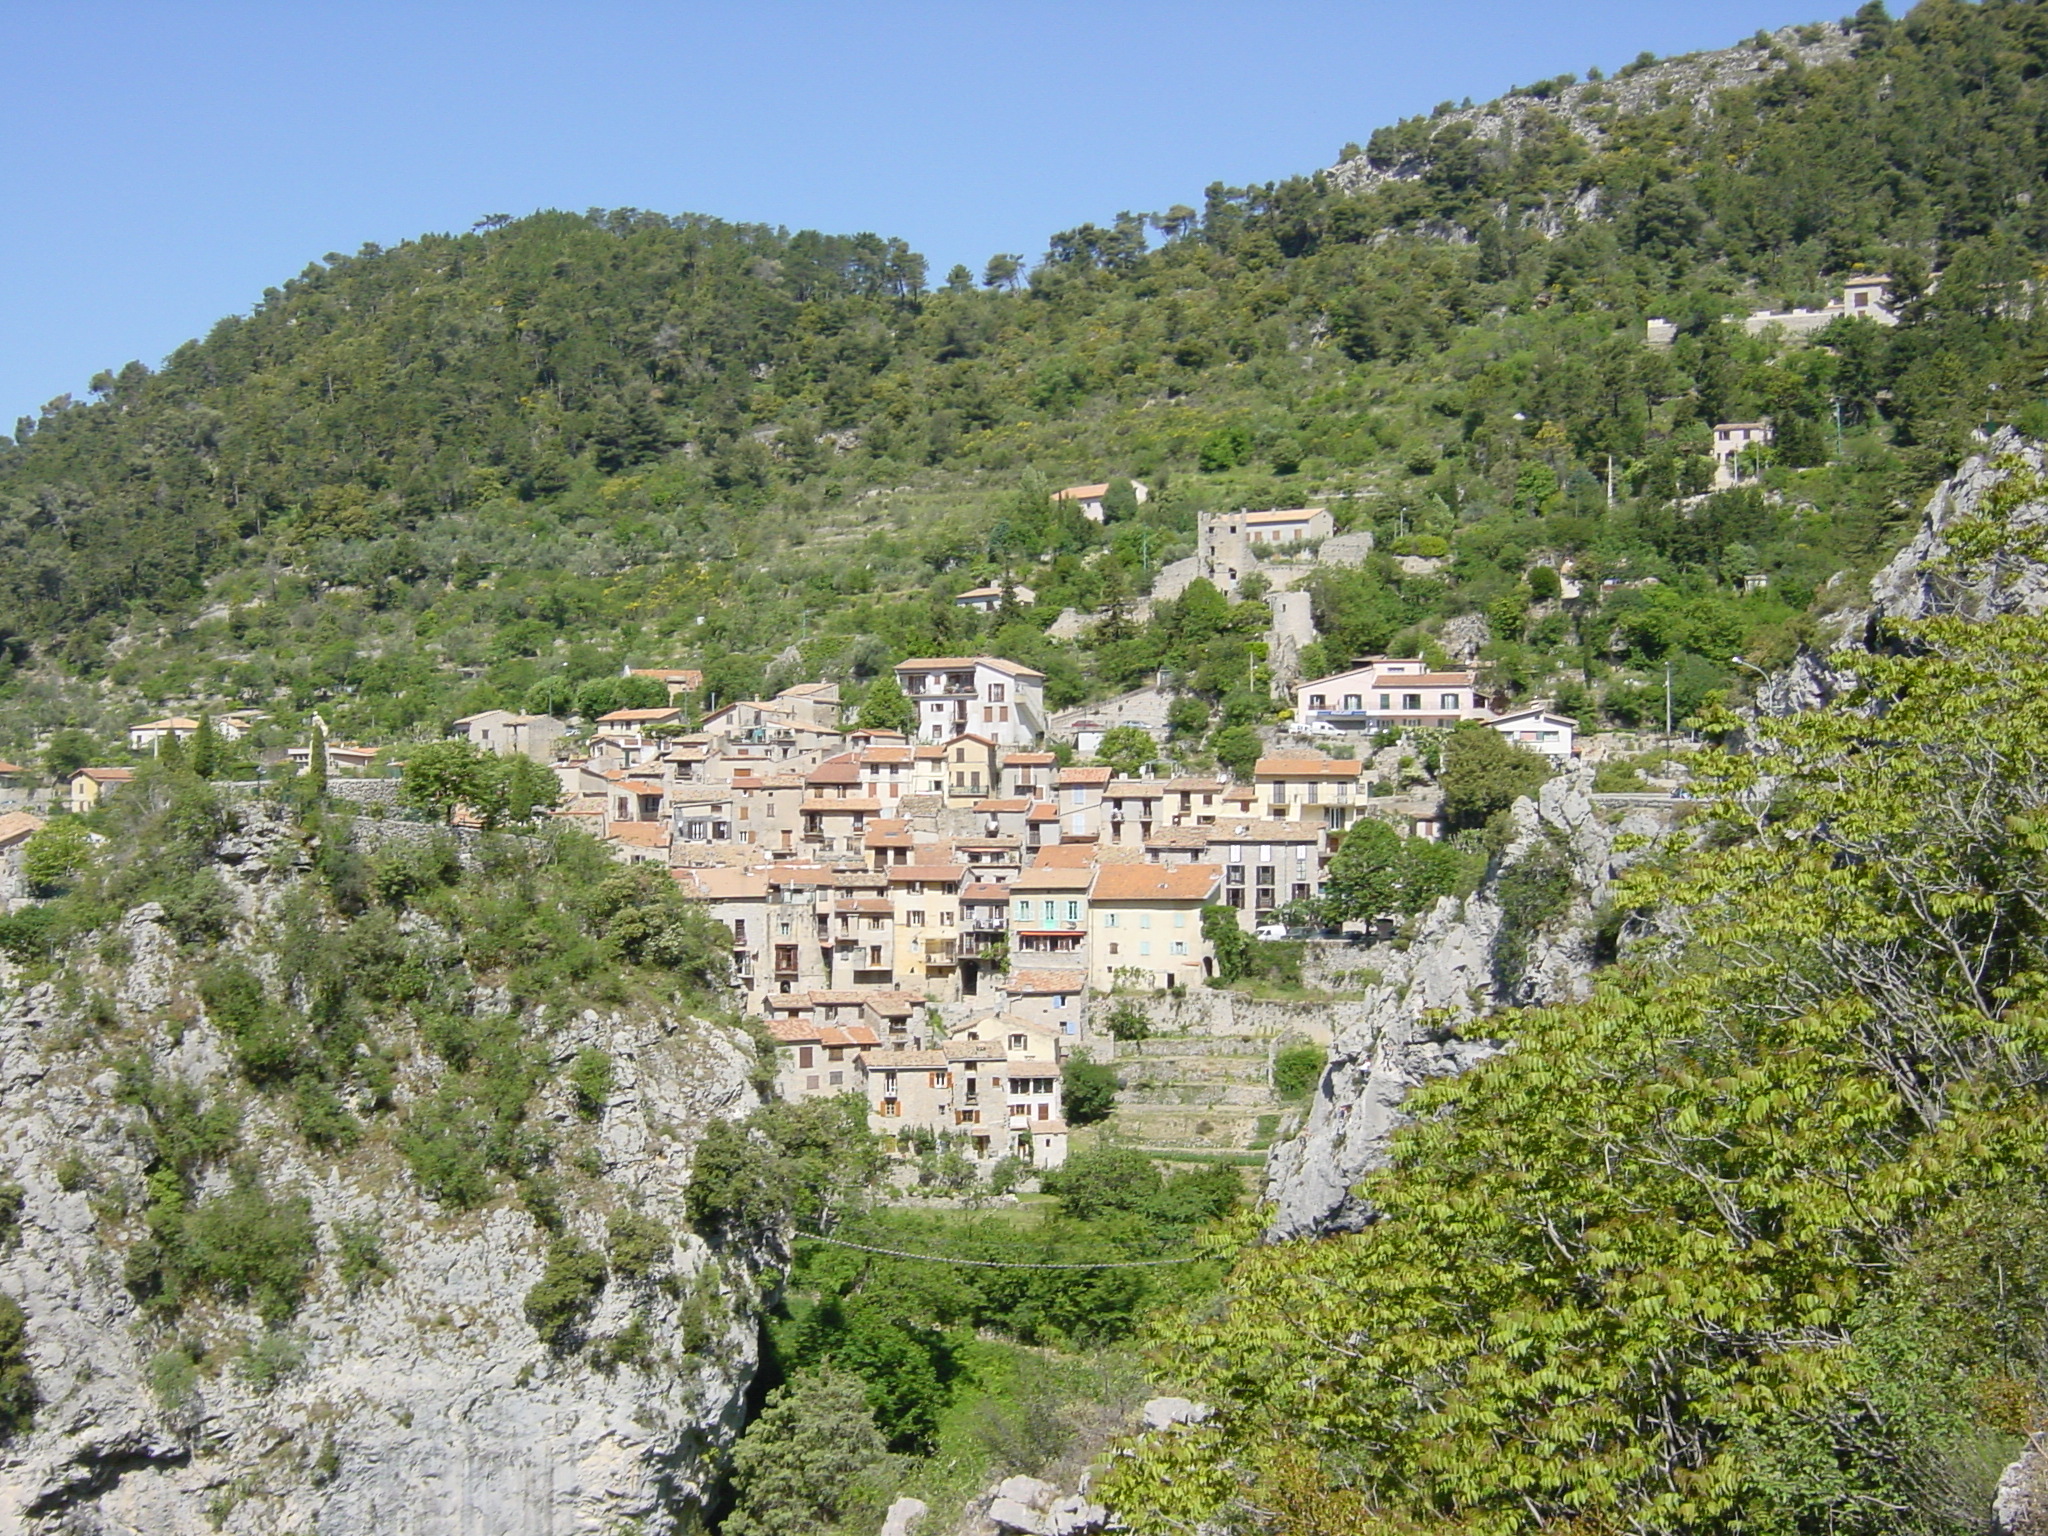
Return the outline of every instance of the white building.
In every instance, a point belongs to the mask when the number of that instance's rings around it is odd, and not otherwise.
[[[1077,503],[1084,517],[1093,522],[1100,524],[1106,521],[1104,500],[1109,489],[1109,482],[1095,484],[1070,486],[1053,493],[1052,500]],[[1149,500],[1149,488],[1134,479],[1131,483],[1136,504],[1143,505]]]
[[[1005,590],[1002,584],[978,587],[961,593],[954,600],[955,606],[981,613],[994,613],[1002,606]],[[1007,589],[1017,606],[1029,606],[1036,603],[1035,590],[1020,584],[1011,584]]]
[[[900,663],[894,669],[896,680],[916,712],[916,740],[928,744],[941,743],[970,732],[1003,747],[1034,746],[1046,727],[1043,700],[1043,673],[998,657],[965,658],[913,658]]]
[[[1773,440],[1773,429],[1768,421],[1716,423],[1711,450],[1715,465],[1713,483],[1714,489],[1726,489],[1757,478],[1760,466],[1753,453],[1746,462],[1744,456],[1751,450],[1768,446]]]
[[[1434,672],[1421,659],[1372,657],[1341,673],[1298,683],[1295,689],[1295,724],[1297,731],[1328,728],[1344,732],[1368,733],[1423,728],[1447,728],[1466,721],[1487,721],[1493,716],[1480,695],[1475,674],[1469,671]]]
[[[1488,723],[1507,740],[1525,749],[1543,754],[1559,764],[1568,763],[1573,755],[1577,721],[1542,707],[1529,707],[1498,716]]]

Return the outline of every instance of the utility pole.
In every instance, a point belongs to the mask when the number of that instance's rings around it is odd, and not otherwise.
[[[1606,483],[1606,505],[1611,508],[1614,502],[1614,465],[1613,456],[1610,452],[1606,457],[1607,466]]]
[[[1843,418],[1842,401],[1838,397],[1832,400],[1836,441],[1835,448],[1835,458],[1839,461],[1843,454]]]
[[[1664,690],[1665,694],[1666,736],[1668,740],[1674,731],[1672,693],[1672,663],[1667,659],[1665,666]]]

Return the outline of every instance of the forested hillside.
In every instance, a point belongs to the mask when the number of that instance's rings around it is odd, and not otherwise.
[[[702,664],[721,698],[819,672],[857,681],[904,653],[985,643],[1047,670],[1055,704],[1112,691],[1163,667],[1213,704],[1247,674],[1252,619],[1172,605],[1133,625],[1116,606],[1189,543],[1196,509],[1324,500],[1395,553],[1449,556],[1442,570],[1403,570],[1390,559],[1316,580],[1317,663],[1425,637],[1453,613],[1486,614],[1492,681],[1632,721],[1670,659],[1682,708],[1795,646],[1809,606],[1888,552],[1903,514],[1988,417],[2042,427],[2043,326],[2031,294],[2042,237],[2048,20],[2038,5],[1929,2],[1896,23],[1871,4],[1850,24],[1788,29],[1716,55],[1534,85],[1482,110],[1440,109],[1373,134],[1333,170],[1060,231],[1036,265],[1008,255],[934,279],[902,242],[635,212],[546,213],[323,260],[152,371],[131,362],[21,424],[0,453],[0,639],[11,669],[0,746],[63,718],[102,728],[141,703],[262,704],[287,724],[314,706],[349,735],[434,734],[453,715],[633,664]],[[1905,324],[1842,323],[1811,347],[1747,337],[1722,314],[1826,298],[1851,270],[1890,272]],[[1701,501],[1710,424],[1769,414],[1779,434],[1764,485]],[[1046,499],[1049,487],[1127,475],[1156,492],[1100,529]],[[1028,574],[1038,605],[983,618],[952,608],[950,594],[1004,573]],[[1658,581],[1556,604],[1540,566]],[[1112,613],[1072,643],[1042,633],[1063,606]],[[1668,352],[1642,345],[1648,315],[1680,325]]]

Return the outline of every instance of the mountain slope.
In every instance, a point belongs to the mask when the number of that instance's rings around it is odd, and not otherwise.
[[[1545,82],[1497,105],[1397,124],[1329,173],[1207,194],[1204,206],[1061,231],[1022,289],[956,272],[936,288],[901,243],[637,213],[550,214],[321,263],[150,374],[136,364],[96,381],[99,399],[49,410],[0,455],[0,624],[11,658],[76,713],[97,708],[62,678],[107,675],[127,698],[323,706],[350,731],[405,732],[627,659],[712,665],[721,697],[761,687],[772,670],[865,678],[899,654],[994,637],[945,601],[950,592],[1031,565],[1041,607],[1007,638],[1079,699],[1156,668],[1200,670],[1163,635],[1124,649],[1039,635],[1063,605],[1088,611],[1145,588],[1159,561],[1182,551],[1200,507],[1338,497],[1345,524],[1446,544],[1456,560],[1441,580],[1380,567],[1318,589],[1318,622],[1338,660],[1463,611],[1501,611],[1492,664],[1506,687],[1578,687],[1577,707],[1630,707],[1633,669],[1677,657],[1689,700],[1725,680],[1738,646],[1789,653],[1797,611],[1836,571],[1876,565],[1920,493],[1961,456],[1970,426],[2037,410],[2043,343],[2027,287],[2041,239],[2045,36],[2038,6],[1928,3],[1897,24],[1867,6],[1852,33],[1814,27],[1602,82]],[[1671,641],[1608,645],[1634,596],[1545,625],[1522,584],[1532,563],[1570,561],[1711,596],[1759,570],[1786,600],[1741,622],[1652,615]],[[1853,266],[1893,270],[1909,324],[1784,353],[1714,322],[1753,303],[1813,302]],[[1708,426],[1767,413],[1780,425],[1775,478],[1793,509],[1736,511],[1691,529],[1672,498],[1704,488]],[[1056,513],[1046,487],[1124,472],[1159,494],[1107,532]],[[1680,323],[1671,352],[1640,346],[1646,314]]]

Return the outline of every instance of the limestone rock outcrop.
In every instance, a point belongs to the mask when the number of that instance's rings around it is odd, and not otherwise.
[[[1914,536],[1870,582],[1868,604],[1842,610],[1832,618],[1821,647],[1802,649],[1792,662],[1759,685],[1754,706],[1759,716],[1778,717],[1824,705],[1855,687],[1855,657],[1885,644],[1885,625],[1947,615],[1976,619],[2048,611],[2048,562],[2023,559],[1958,574],[1950,568],[1950,532],[1957,523],[1981,515],[1992,492],[2018,474],[2040,475],[2048,464],[2048,447],[2003,427],[1928,498]],[[2037,539],[2048,532],[2048,497],[2032,495],[2010,510],[2011,527]]]
[[[1593,800],[1590,772],[1582,770],[1545,783],[1538,798],[1515,805],[1516,834],[1486,884],[1464,901],[1445,898],[1424,916],[1406,952],[1378,945],[1371,959],[1382,975],[1361,1009],[1340,1026],[1302,1131],[1271,1152],[1264,1191],[1274,1207],[1268,1236],[1283,1239],[1318,1232],[1359,1230],[1372,1216],[1353,1188],[1366,1173],[1383,1164],[1389,1138],[1403,1119],[1402,1104],[1411,1088],[1427,1079],[1465,1070],[1500,1049],[1473,1023],[1495,1006],[1557,1003],[1584,993],[1596,961],[1595,917],[1613,880],[1635,855],[1616,851],[1623,834],[1654,837],[1664,831],[1672,811],[1649,805],[1604,808]],[[1519,941],[1525,958],[1512,976],[1497,976],[1496,953],[1503,940],[1504,914],[1498,898],[1499,874],[1530,859],[1558,859],[1569,871],[1573,893],[1568,906]]]
[[[576,1349],[551,1349],[525,1317],[524,1297],[543,1272],[549,1237],[510,1195],[460,1213],[426,1199],[387,1137],[333,1155],[310,1149],[273,1098],[244,1092],[238,1151],[202,1175],[202,1200],[248,1180],[307,1203],[319,1249],[302,1305],[282,1324],[213,1294],[189,1300],[174,1320],[151,1316],[125,1282],[124,1263],[148,1234],[143,1218],[150,1152],[127,1082],[139,1069],[188,1087],[207,1103],[238,1090],[226,1040],[173,974],[177,946],[151,905],[132,910],[100,944],[119,958],[112,996],[87,1001],[0,962],[0,1178],[20,1188],[19,1217],[0,1245],[0,1292],[21,1304],[40,1404],[32,1429],[0,1445],[0,1529],[35,1536],[274,1536],[278,1533],[539,1536],[628,1528],[654,1535],[688,1528],[739,1428],[757,1360],[758,1255],[716,1252],[688,1230],[682,1204],[693,1150],[706,1124],[754,1108],[751,1048],[735,1031],[645,1003],[528,1022],[557,1068],[528,1111],[528,1122],[573,1133],[586,1194],[561,1214],[568,1232],[602,1255],[609,1209],[631,1208],[667,1228],[672,1247],[643,1277],[610,1279]],[[576,1111],[562,1072],[580,1050],[611,1056],[612,1093],[593,1123]],[[246,910],[263,910],[281,877],[257,860],[236,894]],[[394,1090],[400,1102],[429,1090],[423,1064],[401,1061]]]

